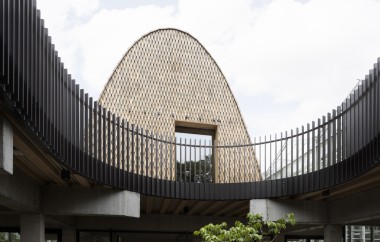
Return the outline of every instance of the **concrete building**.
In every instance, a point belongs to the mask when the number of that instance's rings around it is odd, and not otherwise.
[[[267,219],[275,220],[289,212],[294,212],[297,222],[296,226],[286,231],[277,241],[380,241],[379,221],[380,217],[379,159],[380,109],[379,63],[375,64],[373,69],[341,105],[317,121],[278,135],[251,140],[247,132],[238,107],[225,78],[213,59],[201,44],[187,33],[172,29],[158,30],[148,34],[136,42],[119,63],[105,88],[99,101],[94,101],[71,77],[58,56],[33,0],[22,1],[2,0],[0,4],[0,16],[2,20],[0,31],[0,225],[0,241],[86,241],[196,241],[191,232],[206,224],[225,221],[231,224],[237,219],[243,220],[247,212],[261,213]],[[191,143],[175,140],[177,132],[209,135],[213,143],[207,144],[198,141]]]

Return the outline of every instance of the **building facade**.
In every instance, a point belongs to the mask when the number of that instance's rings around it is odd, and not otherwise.
[[[250,144],[251,141],[237,103],[225,77],[214,60],[205,48],[193,37],[187,33],[174,29],[160,29],[147,34],[137,41],[127,52],[114,70],[99,99],[99,104],[118,116],[155,134],[160,134],[168,140],[174,141],[176,131],[204,134],[211,134],[214,145]],[[251,161],[245,163],[242,159],[226,160],[236,149],[214,149],[214,172],[215,182],[246,182],[260,180],[260,170],[256,160],[253,148],[247,150],[246,159]],[[247,172],[238,177],[226,177],[225,169],[240,170],[247,170]],[[175,152],[175,147],[169,147]],[[174,163],[171,168],[175,169]]]
[[[298,224],[284,233],[277,241],[378,241],[380,214],[380,107],[380,60],[342,104],[316,121],[281,134],[252,141],[248,135],[238,107],[225,78],[207,51],[189,34],[173,29],[158,30],[148,34],[136,42],[119,63],[105,88],[99,101],[94,101],[71,77],[58,56],[33,0],[22,1],[2,0],[0,4],[0,122],[0,240],[29,242],[58,241],[197,241],[191,233],[205,224],[225,221],[231,224],[236,220],[243,220],[248,212],[261,213],[265,219],[275,220],[292,211]],[[212,137],[212,144],[179,142],[174,139],[176,134],[181,132],[196,134],[205,132]],[[194,179],[211,171],[212,179]]]

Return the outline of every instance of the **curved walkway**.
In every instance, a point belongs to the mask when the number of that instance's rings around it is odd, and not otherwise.
[[[78,86],[68,73],[54,48],[33,1],[21,1],[20,6],[16,6],[16,1],[5,1],[0,10],[3,24],[0,30],[0,67],[2,100],[11,104],[10,111],[28,127],[57,161],[61,162],[69,169],[101,184],[149,195],[186,199],[209,200],[236,200],[288,196],[320,190],[339,185],[363,174],[378,164],[380,153],[380,110],[379,61],[363,81],[338,108],[312,123],[268,139],[264,137],[251,144],[208,146],[217,153],[232,148],[243,149],[237,155],[244,160],[244,147],[254,147],[255,155],[261,166],[260,177],[252,181],[236,182],[236,177],[241,176],[241,171],[231,173],[227,166],[219,173],[232,178],[224,183],[198,183],[192,179],[177,181],[174,174],[175,159],[170,152],[178,145],[191,147],[195,149],[201,145],[176,144],[175,140],[167,140],[159,134],[153,134],[118,117],[99,105]]]

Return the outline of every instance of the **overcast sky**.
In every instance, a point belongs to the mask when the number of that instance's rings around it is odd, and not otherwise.
[[[234,0],[228,1],[212,0],[54,0],[37,0],[38,7],[65,66],[85,91],[97,99],[101,91],[116,65],[133,43],[145,34],[159,28],[177,28],[189,33],[202,43],[219,65],[231,87],[252,137],[288,130],[315,120],[340,104],[360,79],[362,80],[380,56],[380,0]]]

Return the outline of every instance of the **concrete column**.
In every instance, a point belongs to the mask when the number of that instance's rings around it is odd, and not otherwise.
[[[334,225],[328,224],[330,225],[326,225],[324,229],[324,242],[341,242],[343,238],[342,237],[342,226],[340,225]]]
[[[262,215],[264,220],[269,220],[276,221],[284,216],[289,213],[293,213],[297,224],[308,224],[312,225],[323,224],[327,224],[328,221],[327,216],[327,205],[325,202],[315,201],[289,200],[283,200],[261,199],[252,199],[250,202],[250,213],[257,213]]]
[[[36,214],[21,214],[20,217],[20,222],[21,242],[44,242],[45,240],[45,223],[43,215],[39,213],[34,213]]]
[[[72,228],[63,228],[62,231],[62,242],[75,242],[76,240],[76,230]]]
[[[42,206],[44,214],[51,215],[88,215],[92,216],[96,215],[109,216],[117,216],[140,217],[140,194],[134,192],[101,188],[87,189],[89,188],[69,188],[54,186],[49,186],[44,188],[43,193],[43,204]]]
[[[13,130],[11,124],[4,118],[0,116],[0,174],[13,174]]]

